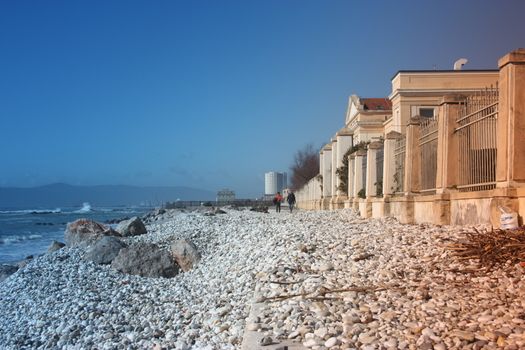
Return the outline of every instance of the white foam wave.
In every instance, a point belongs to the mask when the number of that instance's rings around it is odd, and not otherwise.
[[[51,214],[60,213],[62,212],[61,208],[57,208],[55,209],[36,209],[16,210],[6,210],[0,211],[0,214],[21,214],[19,215],[28,214]]]
[[[84,202],[82,208],[74,212],[75,213],[87,213],[92,211],[92,209],[90,203],[86,202]]]
[[[42,238],[42,236],[38,234],[32,234],[30,235],[17,235],[2,237],[0,237],[0,245],[4,245],[21,242],[31,240],[35,240],[41,238]]]

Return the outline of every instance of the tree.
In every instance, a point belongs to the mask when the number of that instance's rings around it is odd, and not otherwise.
[[[291,167],[291,189],[297,190],[304,186],[308,181],[318,175],[319,171],[319,152],[315,150],[312,144],[307,144],[304,148],[297,151],[294,156],[294,162]]]

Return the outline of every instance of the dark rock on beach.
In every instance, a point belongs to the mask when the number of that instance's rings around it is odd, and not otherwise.
[[[111,263],[111,267],[119,271],[127,274],[138,275],[144,277],[160,277],[171,278],[178,274],[179,270],[178,266],[173,259],[169,251],[160,249],[156,244],[142,243],[138,243],[134,245],[120,250],[117,256]]]
[[[120,233],[121,235],[126,237],[129,236],[134,236],[143,234],[147,233],[146,227],[140,218],[136,217],[132,217],[131,219],[120,222],[116,228],[116,231]]]
[[[4,281],[8,277],[18,271],[18,267],[10,265],[5,264],[1,264],[3,265],[0,265],[0,282]]]
[[[68,223],[64,235],[66,244],[69,246],[88,246],[92,244],[100,238],[107,235],[118,235],[118,232],[111,229],[100,223],[87,219],[79,219],[71,223]]]
[[[110,264],[118,254],[122,248],[126,248],[126,244],[116,237],[112,236],[104,236],[95,242],[93,246],[89,248],[89,249],[84,258],[95,263],[100,264]]]
[[[117,224],[123,221],[131,219],[128,217],[124,217],[122,218],[110,219],[105,221],[106,224]]]

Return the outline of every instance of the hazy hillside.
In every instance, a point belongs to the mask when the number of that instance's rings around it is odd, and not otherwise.
[[[78,206],[84,202],[88,202],[94,206],[107,206],[151,204],[156,205],[167,201],[186,200],[213,200],[215,197],[215,193],[211,191],[184,187],[143,187],[116,185],[92,186],[76,186],[65,184],[52,184],[43,186],[28,188],[5,188],[0,187],[0,207],[18,207],[22,208],[45,207]]]

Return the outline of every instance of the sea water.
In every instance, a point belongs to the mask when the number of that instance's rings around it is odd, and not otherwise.
[[[0,263],[12,263],[23,259],[31,255],[35,256],[44,253],[54,240],[64,242],[64,231],[68,222],[72,222],[81,218],[91,219],[101,223],[111,220],[143,215],[152,208],[138,207],[93,208],[88,203],[84,203],[82,207],[72,208],[42,208],[32,209],[10,208],[0,208]]]

